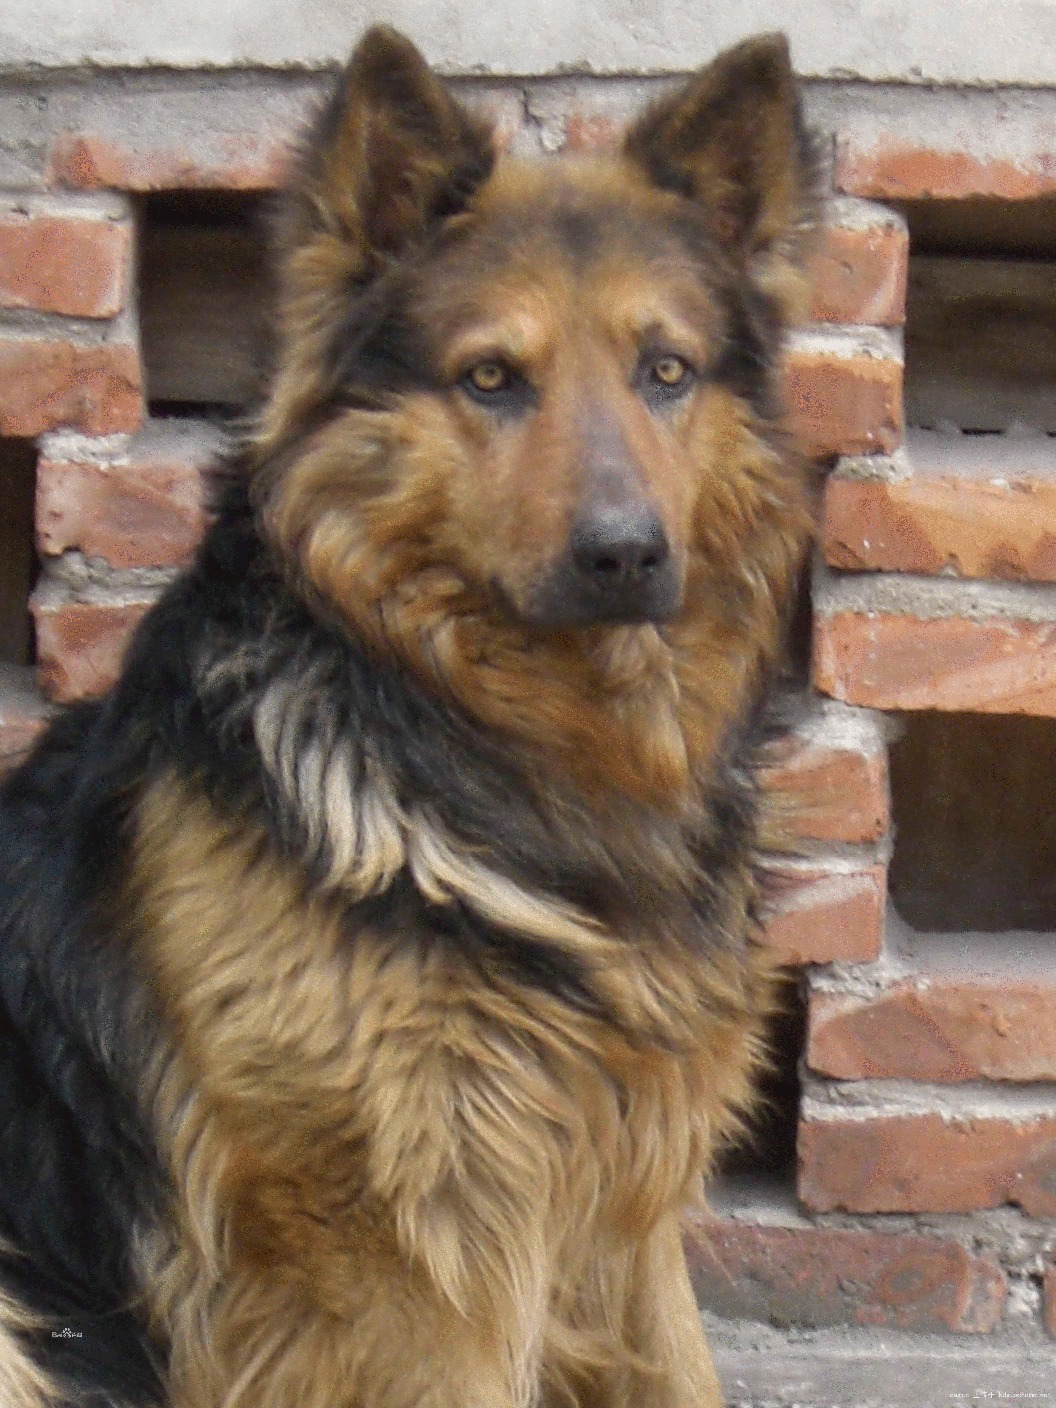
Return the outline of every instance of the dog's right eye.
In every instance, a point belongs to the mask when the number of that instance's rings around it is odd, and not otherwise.
[[[485,395],[490,395],[508,388],[511,378],[508,368],[498,361],[486,361],[473,366],[465,375],[465,379],[475,392]]]
[[[527,407],[533,400],[532,388],[526,380],[506,363],[497,359],[487,359],[472,365],[460,378],[459,385],[468,396],[479,404],[493,410],[512,413]]]

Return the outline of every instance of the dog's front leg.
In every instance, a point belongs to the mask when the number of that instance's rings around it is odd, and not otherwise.
[[[455,1308],[423,1277],[393,1260],[378,1259],[373,1248],[363,1259],[349,1258],[348,1270],[358,1280],[348,1288],[343,1314],[335,1315],[314,1303],[309,1288],[295,1281],[244,1277],[230,1283],[214,1305],[211,1321],[176,1341],[165,1408],[527,1408],[535,1400],[523,1381],[523,1367],[515,1364],[501,1326],[471,1318]]]
[[[546,1404],[558,1408],[571,1391],[579,1408],[722,1408],[723,1398],[688,1275],[678,1216],[672,1213],[634,1244],[596,1251],[565,1326],[552,1326],[543,1368],[543,1381],[556,1386]]]

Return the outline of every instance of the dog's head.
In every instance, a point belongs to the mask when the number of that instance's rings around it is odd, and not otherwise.
[[[798,488],[773,443],[775,364],[782,327],[795,305],[814,206],[812,162],[784,39],[768,35],[737,46],[644,113],[612,155],[532,163],[497,156],[487,125],[456,101],[407,39],[378,27],[364,37],[307,144],[289,200],[282,240],[280,362],[257,438],[257,494],[267,531],[312,590],[356,620],[430,598],[433,610],[499,620],[536,635],[615,623],[655,625],[676,620],[706,593],[741,575],[746,554],[765,575],[768,531],[785,531],[798,513]]]

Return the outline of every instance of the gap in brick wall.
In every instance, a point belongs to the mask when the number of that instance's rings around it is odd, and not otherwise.
[[[928,712],[903,716],[903,734],[891,748],[891,781],[895,842],[889,880],[891,900],[902,919],[919,932],[1056,930],[1056,720],[1017,716]]]
[[[903,206],[910,226],[911,244],[905,339],[905,386],[906,422],[911,426],[955,432],[1056,434],[1056,200],[1029,201],[917,201]]]
[[[15,439],[0,439],[0,495],[3,501],[0,516],[0,663],[23,665],[31,664],[33,649],[28,600],[36,578],[37,564],[34,542],[35,449],[32,441]]]
[[[240,410],[255,399],[268,362],[268,331],[271,301],[266,255],[267,201],[256,195],[225,192],[167,192],[145,197],[140,252],[140,312],[147,395],[152,415],[216,414]]]
[[[796,1137],[800,1099],[798,1065],[805,1041],[806,1011],[798,980],[791,978],[781,984],[778,1007],[768,1030],[769,1048],[774,1061],[773,1069],[765,1074],[761,1083],[762,1102],[746,1136],[727,1150],[718,1171],[725,1175],[764,1173],[790,1182],[794,1179],[796,1162]]]

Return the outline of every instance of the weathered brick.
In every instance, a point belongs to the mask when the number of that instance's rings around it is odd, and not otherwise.
[[[124,307],[131,266],[132,236],[130,223],[96,216],[48,213],[35,209],[0,208],[0,307],[93,318],[111,318]]]
[[[949,436],[915,433],[908,442],[908,472],[891,478],[862,477],[837,470],[827,479],[821,540],[827,562],[848,570],[884,570],[927,574],[950,573],[969,578],[999,578],[1056,581],[1056,459],[1048,439],[1017,440],[998,436]]]
[[[205,423],[186,421],[148,421],[138,434],[115,445],[68,435],[45,436],[37,466],[36,521],[39,551],[52,556],[73,548],[119,568],[181,565],[190,558],[206,523],[206,471],[222,447],[222,436]]]
[[[965,1212],[1016,1203],[1034,1217],[1056,1217],[1056,1114],[1021,1120],[993,1116],[955,1118],[947,1114],[925,1112],[896,1115],[867,1115],[857,1108],[844,1117],[802,1118],[798,1129],[799,1198],[814,1211],[893,1212]]]
[[[765,784],[776,805],[776,822],[784,833],[796,838],[832,842],[865,843],[878,841],[889,829],[887,751],[877,724],[870,715],[832,705],[815,709],[799,728],[782,737],[769,756],[763,775]]]
[[[153,603],[153,595],[137,601],[60,601],[38,597],[30,602],[36,628],[39,685],[49,699],[63,702],[102,694],[117,678],[128,640],[134,628]]]
[[[699,1221],[687,1241],[687,1260],[697,1297],[704,1309],[730,1319],[750,1318],[781,1326],[865,1326],[921,1332],[988,1333],[998,1325],[1007,1296],[1007,1280],[999,1265],[989,1257],[973,1255],[956,1243],[929,1236],[898,1235],[828,1228],[757,1225],[717,1218]]]
[[[28,751],[37,737],[46,725],[50,711],[49,706],[34,685],[32,669],[0,662],[0,773],[15,765]]]
[[[941,981],[931,979],[924,983],[903,982],[885,993],[866,998],[818,991],[810,995],[806,1055],[807,1065],[820,1074],[843,1079],[877,1078],[953,1082],[987,1079],[1018,1081],[1056,1081],[1056,985]]]
[[[580,152],[611,149],[615,147],[624,129],[624,120],[607,113],[575,111],[568,114],[565,126],[565,148],[572,152]]]
[[[533,134],[541,151],[595,152],[613,149],[618,146],[629,124],[635,120],[645,104],[656,92],[649,80],[633,79],[602,80],[551,78],[529,83],[522,88],[527,132]]]
[[[901,223],[889,217],[870,224],[826,224],[810,267],[812,292],[811,317],[817,322],[895,326],[904,322],[908,263],[908,233]]]
[[[140,360],[137,349],[130,342],[118,341],[85,344],[64,339],[6,334],[0,338],[0,435],[28,437],[64,425],[99,435],[137,429],[143,412]]]
[[[849,355],[835,354],[824,350],[792,346],[785,355],[784,387],[790,428],[806,454],[817,457],[888,452],[898,447],[902,436],[902,364],[894,358],[861,353]]]
[[[1002,617],[974,619],[953,616],[921,619],[905,613],[839,611],[819,614],[815,619],[813,677],[816,688],[847,703],[892,710],[932,709],[1056,716],[1056,622],[1015,620]]]
[[[1048,1334],[1056,1338],[1056,1266],[1050,1266],[1045,1271],[1043,1281],[1043,1321]]]
[[[144,192],[191,188],[248,191],[272,190],[281,185],[288,167],[290,132],[256,134],[247,130],[225,135],[221,142],[193,150],[178,142],[167,143],[164,138],[148,136],[135,143],[118,135],[87,131],[64,134],[57,139],[50,154],[47,173],[50,184],[85,190],[112,190]]]
[[[834,861],[783,866],[774,872],[776,892],[775,908],[765,927],[765,940],[783,964],[795,965],[841,961],[871,961],[878,956],[882,945],[886,888],[886,866],[880,863],[859,865]]]
[[[919,143],[896,138],[864,142],[845,135],[837,143],[832,180],[837,191],[878,200],[993,198],[1005,200],[1032,199],[1056,193],[1056,168],[1047,154],[1040,153],[1014,161],[991,154],[976,155],[966,149]]]

